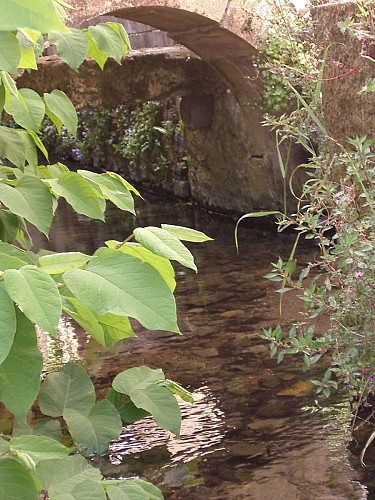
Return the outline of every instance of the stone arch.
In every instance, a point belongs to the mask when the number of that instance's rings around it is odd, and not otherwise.
[[[79,27],[87,21],[102,15],[108,15],[142,23],[164,31],[177,43],[185,46],[210,64],[219,74],[241,104],[252,104],[259,99],[261,86],[254,63],[257,52],[256,46],[261,38],[263,27],[258,16],[249,17],[240,7],[241,1],[225,0],[181,0],[177,2],[173,0],[106,0],[72,0],[71,4],[76,7],[78,11],[71,11],[70,20],[71,25]]]

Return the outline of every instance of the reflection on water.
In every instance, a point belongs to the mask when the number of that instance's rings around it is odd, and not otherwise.
[[[317,498],[366,498],[366,489],[357,482],[358,473],[350,469],[344,446],[348,421],[346,403],[337,406],[335,418],[327,412],[311,412],[314,403],[313,388],[307,381],[320,375],[315,372],[302,377],[298,360],[278,365],[275,360],[269,358],[268,347],[258,336],[262,329],[281,321],[278,314],[278,297],[272,284],[262,278],[278,255],[289,256],[292,236],[267,232],[252,224],[244,224],[240,232],[240,255],[236,254],[233,238],[234,222],[202,212],[190,205],[155,200],[151,203],[139,202],[137,220],[115,211],[111,212],[107,227],[99,222],[81,220],[67,209],[62,213],[53,228],[50,245],[60,251],[73,250],[90,253],[107,239],[122,240],[131,233],[135,221],[139,226],[156,225],[163,223],[186,225],[205,232],[216,239],[212,242],[191,246],[199,271],[198,275],[176,265],[178,318],[182,336],[161,332],[148,332],[134,323],[138,337],[128,339],[106,350],[91,341],[87,342],[87,335],[78,328],[75,335],[68,320],[62,323],[63,341],[48,341],[50,368],[60,363],[62,359],[83,359],[100,395],[104,394],[115,375],[122,370],[144,364],[153,368],[162,367],[167,377],[183,384],[197,397],[194,405],[181,404],[184,420],[180,439],[157,428],[151,418],[125,427],[119,440],[112,444],[109,457],[97,459],[104,474],[109,477],[144,477],[160,485],[167,498],[193,500],[206,497],[211,499],[306,500]],[[286,295],[283,322],[299,319],[295,297]],[[301,249],[298,258],[302,264],[314,258],[314,249]],[[332,460],[332,455],[340,456],[340,460]]]
[[[131,425],[127,425],[119,440],[111,445],[110,462],[116,466],[121,463],[126,455],[141,452],[156,446],[166,446],[172,463],[183,461],[188,462],[199,456],[210,451],[218,449],[225,433],[224,428],[224,413],[217,407],[217,403],[213,395],[209,391],[207,387],[202,387],[193,393],[195,404],[181,403],[180,405],[182,416],[181,436],[178,438],[158,427],[150,417]]]

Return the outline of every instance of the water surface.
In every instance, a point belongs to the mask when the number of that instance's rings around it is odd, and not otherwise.
[[[180,439],[156,427],[151,417],[125,427],[119,440],[111,445],[110,456],[98,460],[104,474],[112,478],[143,477],[159,485],[169,499],[220,499],[289,500],[369,498],[357,472],[351,469],[345,447],[350,417],[347,411],[347,402],[341,400],[330,407],[320,400],[321,410],[317,411],[314,394],[307,380],[312,374],[302,376],[298,360],[279,365],[269,357],[267,345],[258,337],[262,329],[279,323],[279,299],[274,286],[263,278],[279,254],[287,258],[293,241],[291,235],[280,234],[252,223],[245,223],[240,230],[240,255],[236,253],[233,236],[235,221],[203,212],[191,205],[146,196],[146,201],[139,201],[137,218],[111,210],[107,226],[76,215],[67,208],[60,210],[51,234],[50,245],[54,250],[92,252],[107,239],[122,240],[130,234],[134,225],[143,226],[164,223],[184,225],[206,232],[215,241],[190,245],[199,269],[198,275],[176,264],[178,317],[182,336],[161,332],[148,332],[137,326],[139,337],[121,342],[107,351],[88,339],[87,335],[68,320],[62,321],[60,341],[46,339],[47,369],[71,359],[84,361],[99,393],[105,393],[115,375],[121,370],[144,364],[154,368],[161,367],[168,378],[178,381],[192,392],[196,401],[193,405],[182,403],[183,424]],[[284,301],[284,322],[299,319],[297,301],[292,297]],[[298,257],[302,264],[314,258],[314,249],[303,248]]]

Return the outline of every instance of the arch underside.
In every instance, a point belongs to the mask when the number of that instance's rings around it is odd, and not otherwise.
[[[106,15],[137,22],[154,27],[167,33],[168,36],[178,44],[185,46],[211,65],[217,72],[225,84],[230,89],[241,104],[253,104],[259,99],[261,86],[254,63],[258,51],[246,40],[237,34],[223,26],[222,22],[185,9],[151,4],[121,7],[125,2],[113,0],[113,2],[99,2],[95,10],[95,0],[81,10],[81,6],[84,2],[80,0],[75,0],[74,4],[80,8],[79,15],[71,16],[71,25],[80,26],[86,22],[99,16]]]

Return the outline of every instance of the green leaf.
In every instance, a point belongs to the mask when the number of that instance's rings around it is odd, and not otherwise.
[[[145,492],[141,486],[134,484],[128,484],[128,482],[125,482],[120,485],[116,486],[110,486],[106,488],[107,494],[110,500],[149,500],[149,495]]]
[[[13,344],[8,356],[0,366],[0,399],[11,412],[20,419],[24,420],[29,409],[34,402],[38,393],[40,385],[40,375],[43,363],[42,356],[37,346],[35,329],[32,323],[28,320],[24,314],[17,310],[16,312],[17,322],[17,329]]]
[[[123,371],[114,378],[112,386],[115,391],[128,395],[136,407],[140,408],[148,412],[152,415],[159,426],[179,436],[181,421],[181,417],[180,410],[175,398],[168,389],[157,384],[163,381],[165,377],[162,370],[153,370],[145,366],[143,366]]]
[[[9,441],[11,451],[28,455],[35,464],[42,460],[46,460],[63,458],[70,453],[70,450],[57,441],[48,437],[35,435],[23,435],[25,436],[14,437]]]
[[[161,228],[151,226],[144,228],[136,228],[134,231],[134,237],[140,244],[154,253],[171,260],[175,260],[184,266],[197,271],[193,256],[189,250],[184,246],[176,236]]]
[[[99,174],[92,172],[82,170],[78,170],[77,173],[81,175],[96,186],[100,191],[102,193],[103,197],[109,200],[116,206],[122,210],[132,212],[130,213],[135,214],[134,207],[134,201],[130,192],[118,179],[110,177],[106,174]]]
[[[273,215],[279,214],[277,215],[282,215],[282,213],[278,211],[263,211],[261,212],[256,212],[248,213],[242,216],[237,222],[235,228],[235,243],[237,251],[237,253],[239,248],[238,243],[238,227],[240,223],[244,220],[248,218],[255,218]]]
[[[163,500],[163,495],[159,488],[158,488],[151,483],[148,482],[141,479],[132,479],[125,481],[127,482],[122,484],[124,484],[128,483],[133,484],[135,484],[141,487],[148,495],[148,499],[151,500]]]
[[[11,212],[7,210],[0,209],[0,240],[4,242],[12,243],[16,239],[21,223],[20,218]]]
[[[190,392],[178,383],[174,381],[167,379],[160,384],[165,387],[172,392],[172,393],[177,395],[183,400],[190,403],[194,403],[194,400]]]
[[[0,44],[1,48],[0,55],[0,69],[6,71],[10,73],[17,73],[18,64],[19,64],[21,56],[20,50],[17,38],[13,32],[0,30]],[[2,19],[0,19],[0,24],[1,26]],[[4,8],[3,4],[2,6],[3,10]]]
[[[27,265],[18,270],[14,269],[9,269],[4,272],[4,283],[6,290],[15,303],[19,306],[27,317],[46,331],[55,336],[62,309],[61,298],[55,282],[49,275],[35,266]]]
[[[101,248],[95,254],[96,258],[90,261],[86,270],[76,270],[63,274],[63,280],[74,295],[89,309],[100,316],[109,313],[116,315],[133,317],[148,329],[155,330],[161,329],[178,333],[179,331],[176,321],[176,310],[174,296],[158,272],[150,265],[132,256],[106,248]]]
[[[44,487],[49,493],[50,500],[54,500],[59,495],[67,494],[66,495],[59,498],[69,498],[68,494],[72,494],[75,488],[81,483],[88,480],[98,483],[102,477],[100,471],[92,466],[80,455],[75,455],[60,459],[53,459],[39,462],[36,467],[36,475],[42,482]]]
[[[29,500],[38,500],[39,497],[37,488],[30,474],[22,464],[15,460],[10,458],[4,458],[0,460],[0,498],[8,500],[18,500],[22,499]]]
[[[64,92],[58,90],[54,90],[50,93],[44,93],[44,100],[46,107],[46,114],[53,121],[60,134],[62,125],[76,138],[78,120],[75,108],[71,101]]]
[[[0,242],[0,254],[3,254],[3,259],[5,255],[6,256],[16,259],[18,259],[14,261],[15,264],[18,260],[23,262],[25,264],[32,264],[34,263],[32,259],[28,256],[26,252],[8,243],[2,242]],[[9,267],[4,267],[4,268],[0,266],[0,270],[2,271],[8,268]],[[21,265],[18,266],[21,267]]]
[[[64,253],[55,253],[43,256],[39,258],[39,263],[42,270],[49,274],[60,274],[68,271],[74,269],[80,268],[89,261],[92,257],[88,255],[84,254],[80,252],[68,252]]]
[[[108,55],[101,51],[96,44],[96,43],[91,37],[87,29],[86,28],[83,32],[87,39],[88,43],[88,56],[95,60],[101,69],[102,71],[104,68],[104,66],[108,58]]]
[[[69,432],[74,440],[75,444],[82,446],[91,454],[93,452],[100,454],[107,450],[110,441],[118,438],[121,431],[122,425],[121,419],[119,414],[115,407],[106,398],[97,403],[90,409],[88,413],[83,414],[77,410],[69,409],[64,410],[63,417],[67,424]]]
[[[133,423],[142,419],[150,415],[150,413],[142,409],[136,407],[132,401],[128,397],[123,394],[119,393],[113,389],[110,389],[107,394],[106,397],[113,405],[117,410],[122,420],[127,423]]]
[[[202,232],[189,228],[180,226],[165,224],[161,224],[161,228],[177,237],[180,240],[200,243],[208,241],[212,241],[213,239],[209,237]]]
[[[21,88],[18,96],[11,95],[5,108],[6,112],[12,115],[16,123],[26,129],[29,129],[38,132],[45,114],[45,106],[43,101],[37,93],[31,89],[25,88]]]
[[[49,156],[48,157],[48,152],[40,138],[36,132],[32,130],[27,130],[28,133],[34,142],[34,143],[38,149],[42,152],[46,159],[48,160]]]
[[[118,392],[129,395],[133,391],[141,391],[148,387],[159,383],[165,381],[165,375],[161,369],[152,369],[146,366],[139,366],[123,371],[116,376],[112,384],[113,388]]]
[[[129,396],[135,405],[151,413],[159,426],[169,431],[178,436],[180,432],[181,422],[181,415],[180,410],[175,398],[168,389],[160,386],[149,386],[141,392],[132,392]]]
[[[0,439],[0,454],[2,455],[8,452],[10,447],[9,446],[9,442],[4,439],[1,436]]]
[[[104,315],[97,315],[85,307],[80,301],[73,297],[66,297],[65,301],[67,304],[63,307],[64,311],[68,314],[83,328],[98,342],[105,347],[110,346],[119,341],[125,338],[136,336],[127,317],[118,316],[108,313]]]
[[[23,130],[13,129],[6,127],[0,125],[0,156],[5,158],[18,167],[22,169],[25,165],[27,163],[33,166],[37,165],[37,157],[35,144],[33,140],[30,136],[27,131]]]
[[[50,43],[56,46],[59,57],[69,65],[73,69],[77,71],[87,55],[88,49],[88,43],[87,39],[81,30],[73,28],[70,28],[70,30],[66,32],[49,32],[49,39]]]
[[[138,190],[131,184],[122,177],[116,173],[114,172],[106,172],[106,176],[107,175],[112,178],[117,180],[124,185],[124,187],[128,189],[129,191],[134,193],[137,196],[142,198]]]
[[[0,283],[0,364],[5,360],[9,353],[12,346],[17,327],[16,314],[14,304],[12,300],[9,296],[4,287],[4,283]],[[1,263],[1,256],[0,261]]]
[[[0,182],[0,201],[10,210],[15,214],[24,218],[36,227],[47,236],[51,225],[53,214],[53,208],[52,197],[47,187],[41,180],[34,176],[24,175],[15,187],[10,186]]]
[[[50,180],[49,182],[54,193],[65,198],[66,200],[76,212],[87,216],[94,219],[104,220],[105,202],[99,193],[90,185],[88,181],[78,174],[74,172],[67,172],[60,175],[60,177],[56,180]]]
[[[82,367],[73,363],[69,362],[58,372],[48,374],[43,383],[39,395],[39,402],[42,413],[49,416],[58,417],[62,416],[66,410],[71,409],[87,414],[94,404],[96,399],[95,390],[90,378]]]
[[[52,497],[49,491],[49,496],[50,500],[106,500],[106,495],[103,488],[100,483],[90,480],[85,480],[76,485],[69,493],[65,491],[62,493],[55,492],[55,488],[53,491]]]
[[[123,24],[111,22],[107,22],[106,25],[111,27],[119,35],[122,40],[123,48],[123,57],[127,54],[127,50],[131,48],[130,40],[126,31],[123,25]]]
[[[136,243],[128,243],[121,245],[121,242],[112,240],[105,242],[108,247],[122,252],[136,257],[142,261],[146,262],[156,269],[165,281],[172,292],[175,290],[176,285],[174,268],[168,259],[155,254],[141,245]]]
[[[2,0],[2,13],[0,19],[0,30],[16,30],[19,28],[29,28],[37,30],[44,33],[47,33],[52,30],[59,31],[66,31],[67,29],[58,16],[51,0],[34,0],[31,2],[23,0]]]
[[[106,24],[101,23],[95,26],[91,26],[87,29],[91,38],[96,44],[100,51],[115,59],[118,64],[121,64],[121,60],[124,54],[124,49],[122,37],[110,26]]]

